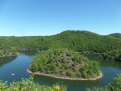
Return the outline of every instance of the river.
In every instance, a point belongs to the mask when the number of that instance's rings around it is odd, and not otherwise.
[[[104,87],[102,86],[108,85],[109,82],[113,82],[114,78],[118,76],[116,75],[121,73],[121,63],[119,62],[109,61],[101,59],[98,59],[99,54],[82,54],[80,55],[84,55],[84,56],[89,58],[90,60],[94,60],[100,62],[100,69],[103,74],[103,77],[98,80],[94,81],[77,81],[65,80],[53,78],[44,76],[36,75],[34,77],[34,82],[37,83],[37,82],[41,85],[46,85],[51,86],[56,83],[59,82],[63,81],[63,84],[66,85],[67,85],[67,91],[85,91],[85,88],[100,87]],[[27,71],[28,66],[29,68],[30,63],[34,56],[36,52],[37,51],[19,51],[19,54],[15,57],[6,57],[0,58],[0,79],[4,81],[2,82],[8,81],[8,83],[10,82],[17,81],[21,81],[21,78],[29,78],[30,76],[30,75]],[[14,73],[14,76],[11,75]]]

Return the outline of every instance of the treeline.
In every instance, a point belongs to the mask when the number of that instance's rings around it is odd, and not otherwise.
[[[0,39],[0,43],[5,45],[8,46],[13,47],[17,49],[22,46],[25,45],[26,49],[30,49],[37,50],[35,49],[42,50],[46,50],[52,47],[55,48],[61,47],[62,48],[70,48],[72,50],[81,52],[85,52],[85,51],[101,53],[103,52],[115,50],[121,48],[121,40],[120,38],[116,38],[114,35],[118,36],[121,34],[117,35],[119,34],[112,34],[111,36],[107,35],[103,36],[105,35],[98,35],[98,34],[87,31],[82,30],[84,31],[76,30],[78,31],[71,30],[68,30],[64,31],[58,34],[50,36],[24,36],[20,37],[10,36],[1,36]],[[112,37],[113,36],[115,37]]]
[[[117,38],[121,38],[121,33],[112,33],[114,34],[110,34],[109,36],[116,37]]]
[[[53,87],[45,85],[39,85],[38,83],[34,83],[33,80],[34,76],[34,75],[30,77],[32,78],[26,79],[28,78],[24,79],[22,77],[22,81],[20,83],[19,81],[17,82],[13,81],[15,82],[10,83],[10,86],[7,85],[7,80],[4,84],[3,82],[4,81],[0,80],[0,91],[67,91],[67,86],[66,86],[61,83],[57,83],[53,85]],[[95,87],[91,89],[89,88],[84,90],[87,91],[121,91],[121,83],[120,85],[121,81],[121,73],[120,75],[118,74],[117,73],[117,78],[115,78],[113,82],[108,84],[107,86],[103,87]]]
[[[13,47],[17,49],[25,44],[25,43],[30,41],[33,42],[39,38],[44,38],[42,37],[48,38],[48,36],[24,36],[20,37],[10,36],[0,36],[0,44],[7,45],[5,46]]]
[[[114,61],[120,61],[121,63],[121,49],[118,50],[108,51],[101,54],[99,58],[101,58]]]
[[[0,58],[2,56],[15,55],[18,53],[16,49],[12,47],[1,44],[0,45]]]
[[[87,31],[80,31],[68,30],[63,32],[62,32],[59,34],[54,35],[49,37],[50,38],[40,38],[33,42],[27,42],[25,45],[27,50],[28,49],[36,49],[38,48],[40,50],[45,50],[51,48],[49,47],[58,48],[58,47],[65,48],[70,48],[72,50],[80,52],[84,52],[87,51],[100,53],[113,50],[119,49],[121,48],[120,44],[121,46],[121,39],[116,38],[111,36],[98,35],[98,34]]]

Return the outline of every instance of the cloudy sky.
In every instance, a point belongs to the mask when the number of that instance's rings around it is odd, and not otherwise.
[[[0,36],[39,36],[54,35],[66,30],[85,30],[96,33],[102,35],[107,35],[111,33],[121,33],[121,0],[0,0]]]

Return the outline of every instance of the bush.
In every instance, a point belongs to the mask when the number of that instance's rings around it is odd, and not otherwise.
[[[94,66],[91,64],[89,64],[89,69],[94,69]]]
[[[72,73],[69,71],[68,72],[67,70],[66,75],[70,77],[72,76]]]
[[[87,70],[85,69],[87,68],[84,67],[80,68],[79,72],[80,70],[81,74],[82,72]]]
[[[91,77],[93,74],[93,73],[92,69],[90,69],[89,68],[88,73]]]
[[[78,77],[82,77],[82,75],[79,71],[76,75]]]
[[[82,77],[87,78],[87,74],[86,71],[83,71],[82,73]]]
[[[55,50],[54,53],[56,55],[60,55],[60,50]]]
[[[72,55],[70,51],[69,53],[68,51],[67,56],[71,56]]]
[[[77,57],[73,57],[72,60],[73,61],[78,61],[78,58]]]

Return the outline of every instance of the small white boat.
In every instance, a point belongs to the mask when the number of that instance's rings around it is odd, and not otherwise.
[[[13,73],[12,75],[14,75]]]

